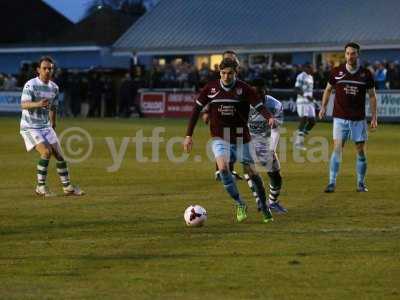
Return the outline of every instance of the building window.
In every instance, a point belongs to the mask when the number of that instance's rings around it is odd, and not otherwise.
[[[273,56],[273,62],[283,63],[290,64],[292,63],[292,54],[290,53],[274,53]]]
[[[166,59],[164,58],[159,58],[158,61],[158,65],[163,66],[166,64]]]
[[[210,63],[210,59],[208,55],[206,56],[207,55],[202,55],[200,56],[196,56],[195,61],[195,65],[198,70],[201,69],[202,65],[204,64],[208,66],[209,66]]]
[[[218,68],[218,67],[222,60],[222,55],[220,54],[215,54],[210,56],[210,66],[211,70],[219,69]]]
[[[270,55],[268,54],[250,54],[249,57],[249,66],[251,67],[258,66],[264,64],[269,65],[270,63]]]
[[[322,56],[323,64],[326,65],[330,65],[335,67],[345,62],[344,52],[327,52],[327,53],[323,53]]]
[[[172,62],[173,64],[178,65],[182,64],[183,63],[183,59],[179,57],[179,58],[174,59]]]

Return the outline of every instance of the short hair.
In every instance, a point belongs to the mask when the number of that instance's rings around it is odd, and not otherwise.
[[[226,58],[222,60],[219,66],[220,71],[221,70],[227,68],[231,68],[235,70],[236,73],[238,67],[238,63],[236,61],[229,58]]]
[[[39,69],[40,67],[42,62],[45,61],[50,63],[53,64],[54,67],[55,63],[55,62],[53,58],[49,56],[43,56],[39,59],[38,64]]]
[[[360,50],[360,45],[354,42],[350,42],[346,44],[344,48],[345,52],[347,48],[350,47],[356,49],[359,54]]]
[[[235,56],[237,56],[237,53],[235,51],[231,50],[228,50],[224,51],[222,55],[223,55],[223,56],[227,54],[231,54]]]
[[[240,64],[239,59],[236,52],[232,50],[227,50],[223,52],[222,57],[224,58],[225,55],[229,54],[234,56],[236,63],[237,61],[238,67]]]

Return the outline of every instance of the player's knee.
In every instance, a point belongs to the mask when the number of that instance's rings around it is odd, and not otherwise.
[[[233,180],[232,175],[228,168],[222,170],[220,170],[220,174],[221,180],[222,181],[224,185],[228,185],[228,184],[232,183]]]
[[[356,150],[358,154],[359,155],[365,156],[363,155],[365,155],[364,142],[359,142],[361,143],[356,143]]]
[[[358,157],[364,159],[365,161],[365,153],[363,149],[357,152]]]
[[[245,163],[243,163],[243,173],[248,174],[250,177],[256,175],[257,173],[254,167],[252,167],[252,165]]]
[[[62,155],[58,152],[53,150],[52,153],[56,159],[56,160],[60,161],[64,161],[64,159]]]
[[[308,121],[309,125],[314,126],[316,122],[315,119],[316,118],[308,118]]]
[[[271,185],[277,188],[281,188],[282,184],[282,178],[279,171],[274,171],[276,172],[268,172],[268,175],[270,179]]]
[[[340,140],[339,142],[335,141],[333,147],[333,151],[337,153],[338,154],[340,154],[342,152],[343,146],[342,142]]]
[[[260,159],[259,162],[261,166],[268,168],[268,164],[269,166],[268,161],[269,160]]]
[[[41,157],[45,159],[49,159],[51,155],[51,150],[49,148],[45,148],[41,150],[40,153]]]
[[[230,172],[230,170],[229,166],[225,165],[221,167],[217,167],[219,168],[219,172],[222,174],[223,172],[224,174]]]
[[[232,172],[234,169],[234,162],[229,162],[229,170]]]

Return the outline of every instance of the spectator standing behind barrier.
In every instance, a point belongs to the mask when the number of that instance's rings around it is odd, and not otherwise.
[[[99,76],[95,73],[94,72],[89,80],[88,88],[89,108],[89,117],[100,117],[101,101],[102,85]]]
[[[143,116],[140,105],[140,101],[138,98],[138,92],[140,88],[142,88],[146,87],[145,83],[142,78],[142,70],[140,66],[135,66],[133,75],[134,74],[132,87],[131,92],[131,101],[130,103],[136,111],[137,114],[138,112],[139,117],[143,117]]]
[[[387,74],[388,88],[391,89],[400,89],[400,68],[399,64],[395,62],[391,62],[388,66]]]
[[[202,62],[201,67],[198,73],[199,75],[199,87],[202,88],[208,81],[209,75],[210,77],[210,72],[211,72],[207,64],[208,63],[203,63]]]
[[[140,117],[144,117],[141,111],[140,105],[137,101],[137,97],[138,89],[142,86],[141,76],[141,72],[136,69],[135,72],[135,80],[132,80],[131,75],[127,73],[121,84],[119,91],[119,117],[129,117],[131,114],[131,107],[133,106]]]
[[[78,74],[74,73],[69,77],[68,84],[66,89],[70,99],[70,109],[73,116],[73,117],[77,117],[80,114],[81,110],[81,99],[82,101],[80,90],[81,85],[80,80],[78,76]]]
[[[193,88],[197,91],[199,87],[199,75],[197,70],[195,66],[191,65],[189,67],[188,81],[189,87]]]
[[[377,69],[376,69],[374,77],[377,89],[384,89],[386,88],[387,70],[384,65],[384,64],[379,62],[377,65]]]
[[[2,73],[0,73],[0,90],[3,90],[4,88],[4,83],[6,75]]]
[[[67,88],[68,83],[66,71],[62,69],[57,69],[53,81],[59,86],[59,90],[60,94],[63,94],[63,100],[60,104],[59,102],[58,112],[59,116],[64,117],[64,116],[68,116],[71,114],[70,109],[70,99],[68,96],[66,90],[67,92],[68,86]]]
[[[119,116],[122,117],[129,117],[130,110],[129,108],[129,104],[131,96],[131,77],[129,73],[126,73],[126,74],[121,84],[119,91]]]
[[[116,100],[113,82],[110,76],[106,75],[103,80],[103,98],[105,102],[105,116],[108,117],[114,117],[116,113]]]

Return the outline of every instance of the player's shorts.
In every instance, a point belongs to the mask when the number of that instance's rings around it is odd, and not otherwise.
[[[235,163],[237,159],[243,164],[254,164],[254,161],[252,157],[250,147],[250,143],[241,144],[235,145],[237,144],[232,144],[222,139],[214,139],[212,142],[212,150],[215,158],[220,157],[225,157],[226,161]]]
[[[303,117],[314,118],[316,117],[315,107],[314,103],[310,102],[297,102],[297,112],[299,117]]]
[[[254,155],[256,162],[267,168],[267,172],[274,172],[280,170],[280,163],[278,158],[276,154],[276,151],[280,136],[279,128],[271,130],[271,137],[263,137],[261,136],[257,137],[253,137],[251,142],[252,146],[252,150],[254,151]]]
[[[348,140],[350,139],[355,142],[360,142],[367,141],[368,138],[367,129],[368,128],[366,120],[355,121],[338,118],[333,118],[333,139],[340,140]]]
[[[57,144],[59,143],[58,138],[53,128],[49,127],[50,128],[36,129],[26,129],[20,130],[20,133],[24,140],[26,148],[28,152],[32,150],[35,146],[41,143],[50,144],[50,145]]]

